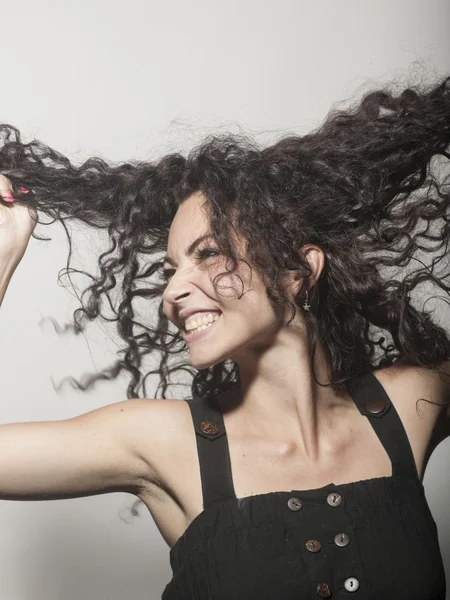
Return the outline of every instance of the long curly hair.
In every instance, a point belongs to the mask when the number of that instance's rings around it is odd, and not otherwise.
[[[211,234],[221,255],[227,258],[226,273],[233,273],[242,258],[236,248],[236,236],[245,241],[249,264],[262,276],[269,300],[280,306],[287,303],[294,317],[308,289],[311,311],[304,312],[313,359],[318,342],[324,344],[331,371],[329,386],[338,391],[359,375],[397,363],[436,369],[450,357],[450,339],[445,329],[432,319],[433,311],[413,306],[411,294],[420,283],[436,284],[448,297],[449,214],[450,77],[430,86],[411,86],[396,94],[387,87],[368,93],[353,106],[344,110],[332,110],[319,128],[304,136],[290,135],[263,149],[246,136],[211,136],[185,156],[180,153],[169,154],[158,161],[115,164],[93,157],[77,167],[66,157],[38,141],[22,143],[19,131],[10,125],[1,126],[0,171],[13,182],[15,199],[32,204],[41,213],[63,223],[70,238],[66,222],[74,219],[108,232],[109,247],[98,257],[98,272],[91,274],[70,267],[71,245],[65,273],[83,273],[90,278],[73,315],[72,331],[82,332],[88,321],[102,319],[115,324],[124,344],[112,366],[73,383],[81,389],[90,388],[98,379],[114,379],[123,372],[130,374],[127,397],[147,396],[146,380],[155,373],[161,379],[153,396],[165,397],[174,372],[186,369],[192,376],[192,395],[220,394],[239,381],[239,370],[234,361],[227,360],[203,370],[194,369],[187,358],[187,348],[180,331],[174,331],[163,309],[164,275],[163,262],[157,253],[166,251],[170,225],[181,203],[196,191],[207,198]],[[309,285],[311,271],[299,248],[308,243],[316,244],[325,252],[325,266],[317,283]],[[303,284],[293,303],[284,297],[281,282],[286,270],[292,270]],[[143,369],[143,360],[155,350],[160,359],[156,368]],[[143,300],[155,306],[141,315],[136,303]],[[432,260],[426,263],[427,253],[432,253]],[[20,185],[31,191],[22,194]]]

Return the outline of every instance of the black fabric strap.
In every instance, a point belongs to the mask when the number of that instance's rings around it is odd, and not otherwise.
[[[196,397],[185,400],[189,405],[195,429],[203,495],[203,508],[206,509],[214,503],[236,497],[233,483],[228,443],[225,426],[222,414],[214,397]],[[393,476],[411,476],[419,479],[412,450],[402,422],[395,408],[380,382],[373,374],[369,373],[354,380],[348,389],[350,394],[361,414],[367,417],[380,441],[391,459]]]
[[[211,397],[196,397],[192,399],[186,399],[190,408],[195,428],[203,494],[203,508],[206,509],[214,503],[223,501],[232,498],[236,498],[232,477],[231,466],[228,443],[223,417],[215,398]]]
[[[393,404],[382,385],[373,373],[369,373],[354,380],[348,389],[361,414],[367,417],[389,456],[392,463],[392,476],[398,476],[406,475],[419,478],[412,449],[403,424]]]

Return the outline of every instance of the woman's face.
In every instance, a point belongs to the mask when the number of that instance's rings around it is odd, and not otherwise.
[[[188,249],[197,239],[208,234],[209,228],[207,217],[201,208],[205,200],[201,193],[195,193],[181,204],[171,225],[169,233],[167,257],[164,266],[169,277],[163,296],[165,314],[181,331],[189,349],[191,362],[197,369],[205,369],[230,358],[239,363],[248,359],[255,358],[274,342],[285,321],[285,315],[278,314],[266,295],[264,284],[256,271],[241,261],[236,271],[242,279],[242,284],[236,274],[226,274],[225,269],[225,258],[215,253],[216,246],[213,240],[207,237],[201,241],[189,253]],[[179,312],[193,309],[197,312],[206,311],[202,316],[221,314],[218,320],[211,326],[187,338],[185,324],[191,317],[185,318]],[[214,289],[212,281],[215,275],[225,273],[216,279],[219,294]]]

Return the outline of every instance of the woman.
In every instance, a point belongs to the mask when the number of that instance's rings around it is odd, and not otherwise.
[[[133,493],[146,504],[169,547],[173,578],[164,591],[163,599],[273,599],[346,597],[395,599],[445,599],[445,578],[436,530],[421,484],[427,462],[436,445],[450,434],[449,404],[450,344],[448,333],[412,303],[411,292],[424,280],[435,284],[448,295],[448,271],[436,269],[448,255],[450,239],[449,210],[450,78],[428,89],[408,89],[397,95],[385,89],[369,93],[355,108],[330,114],[323,125],[307,136],[285,138],[262,150],[248,140],[226,137],[209,139],[187,157],[171,154],[155,164],[141,163],[111,166],[95,158],[76,168],[64,157],[38,142],[23,144],[16,129],[4,125],[0,162],[2,177],[1,235],[2,295],[26,247],[39,211],[62,221],[73,218],[108,230],[112,246],[99,257],[99,271],[82,297],[82,306],[74,315],[75,332],[97,316],[115,322],[125,343],[122,357],[109,369],[77,385],[85,390],[101,377],[112,379],[124,370],[130,373],[129,399],[64,421],[10,424],[0,426],[0,454],[7,458],[0,470],[0,494],[3,499],[57,499],[120,491]],[[165,398],[169,374],[181,368],[193,373],[192,396],[184,401]],[[158,373],[163,385],[162,398],[150,401],[137,397],[151,373]],[[154,350],[163,355],[158,368],[145,372],[142,359]],[[148,304],[139,312],[135,301],[157,299],[158,319],[154,326]],[[189,361],[169,367],[169,355],[187,351]],[[167,256],[156,261],[153,254],[167,250]],[[430,251],[434,262],[424,264]]]

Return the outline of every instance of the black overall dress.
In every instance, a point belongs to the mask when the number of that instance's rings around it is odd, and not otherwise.
[[[330,484],[318,489],[283,491],[236,498],[233,486],[227,438],[222,415],[215,401],[196,397],[188,400],[195,427],[203,493],[203,509],[169,551],[173,577],[163,592],[162,600],[316,600],[320,598],[355,600],[445,600],[446,585],[436,526],[429,509],[404,427],[385,390],[372,373],[354,381],[348,390],[360,412],[368,418],[392,462],[392,476],[369,479],[338,485]]]

